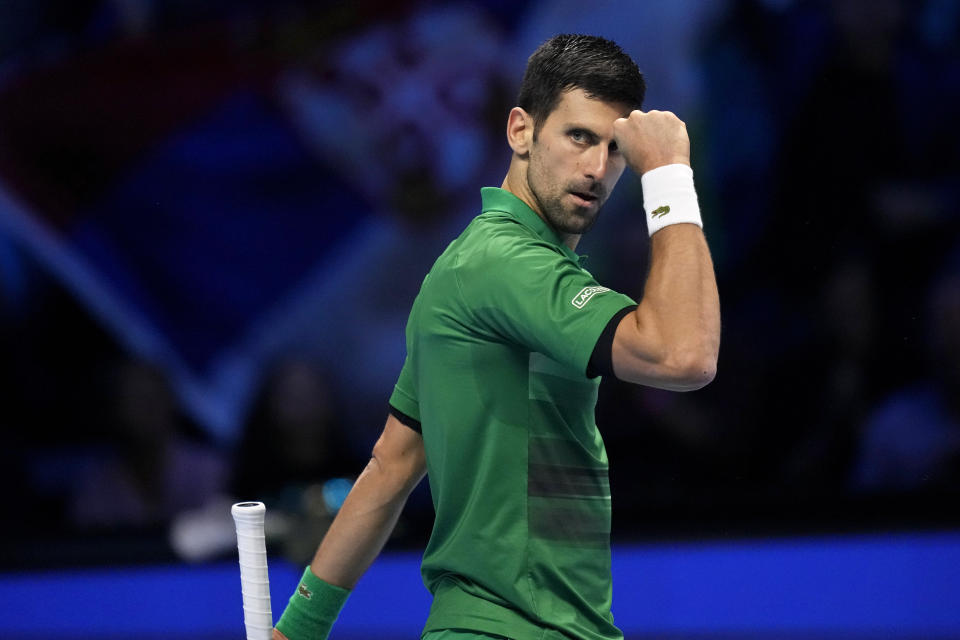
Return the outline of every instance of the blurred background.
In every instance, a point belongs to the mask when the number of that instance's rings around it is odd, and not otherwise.
[[[960,0],[712,0],[556,2],[533,0],[474,2],[239,0],[0,0],[0,481],[7,507],[0,536],[0,634],[12,637],[240,637],[241,610],[229,503],[254,498],[267,503],[276,614],[366,459],[387,415],[387,399],[403,362],[405,317],[429,265],[479,210],[479,187],[501,184],[510,157],[503,130],[529,53],[553,33],[584,32],[612,38],[633,56],[648,79],[647,109],[672,109],[688,124],[700,202],[720,284],[724,324],[718,378],[702,392],[675,394],[604,380],[597,414],[611,462],[616,552],[615,613],[631,637],[960,637],[960,124]],[[425,595],[415,567],[433,518],[425,482],[414,494],[364,597],[348,606],[342,637],[416,637],[429,601],[378,610],[376,630],[362,604],[392,601],[405,580],[414,599]],[[649,258],[639,179],[626,174],[580,249],[599,282],[640,299]],[[115,593],[141,592],[164,606],[123,608],[132,627],[117,626],[117,611],[84,599],[73,617],[28,608],[49,592]],[[750,609],[751,594],[769,594],[773,584],[786,604],[827,590],[838,598],[816,608]],[[187,602],[206,603],[196,617],[149,616]],[[740,589],[722,589],[718,581],[736,576]]]

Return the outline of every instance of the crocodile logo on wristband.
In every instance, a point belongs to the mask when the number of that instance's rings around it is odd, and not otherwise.
[[[663,205],[651,212],[651,216],[655,218],[659,218],[664,216],[670,212],[670,205]]]
[[[297,591],[300,596],[306,599],[310,600],[312,597],[312,593],[305,585],[301,583],[298,587]]]

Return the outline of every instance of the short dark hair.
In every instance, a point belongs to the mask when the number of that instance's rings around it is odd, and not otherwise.
[[[634,109],[641,108],[645,93],[645,81],[635,62],[614,42],[597,36],[568,34],[560,34],[546,41],[530,56],[521,86],[517,104],[534,118],[536,134],[549,115],[559,103],[562,93],[578,88],[582,89],[591,98],[623,103]]]

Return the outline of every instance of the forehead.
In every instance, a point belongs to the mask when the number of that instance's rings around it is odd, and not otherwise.
[[[612,128],[612,124],[616,119],[627,116],[631,111],[628,105],[618,102],[609,102],[599,99],[589,97],[583,89],[577,88],[562,92],[560,100],[555,108],[548,116],[544,123],[544,127],[564,127],[573,124],[592,128],[596,133],[603,133]]]

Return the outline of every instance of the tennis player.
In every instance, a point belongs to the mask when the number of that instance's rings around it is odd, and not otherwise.
[[[437,518],[422,562],[422,576],[434,599],[422,636],[429,640],[482,638],[611,640],[623,637],[611,615],[610,502],[606,451],[593,417],[600,375],[677,391],[699,389],[715,375],[720,333],[719,298],[693,183],[686,126],[672,112],[640,111],[646,85],[635,63],[614,43],[597,37],[562,34],[546,42],[530,57],[517,104],[509,113],[506,134],[513,155],[502,187],[481,189],[481,212],[436,261],[413,304],[406,331],[407,357],[391,397],[388,419],[370,460],[333,523],[274,630],[274,637],[304,640],[326,638],[351,589],[382,548],[411,490],[427,472]],[[651,245],[651,265],[641,303],[600,285],[584,267],[575,251],[580,238],[594,223],[603,204],[627,166],[641,177]]]

